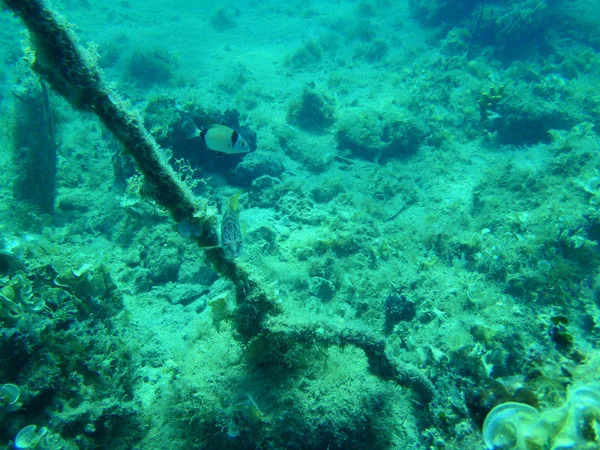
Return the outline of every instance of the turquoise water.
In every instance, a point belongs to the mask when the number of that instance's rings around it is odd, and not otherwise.
[[[235,239],[240,230],[244,241],[203,250],[196,243],[200,228],[193,218],[175,221],[131,155],[99,120],[97,109],[77,110],[55,90],[52,78],[31,70],[36,48],[19,18],[0,12],[0,163],[0,440],[5,448],[76,449],[447,449],[600,448],[600,252],[600,138],[600,22],[595,1],[465,0],[238,2],[223,3],[141,0],[112,2],[56,0],[51,5],[71,26],[91,66],[99,65],[110,88],[110,101],[138,114],[168,163],[217,236],[227,210]],[[246,153],[231,153],[228,138],[218,145],[199,137],[215,124],[226,126],[251,149]],[[241,191],[238,206],[228,201]]]

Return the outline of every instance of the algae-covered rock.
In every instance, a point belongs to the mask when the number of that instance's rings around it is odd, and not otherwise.
[[[337,135],[338,147],[343,150],[349,150],[352,155],[360,158],[382,162],[396,158],[402,158],[415,154],[427,133],[427,129],[418,119],[405,117],[401,115],[387,114],[381,113],[374,110],[366,110],[358,114],[346,116],[341,122]]]
[[[229,6],[220,6],[215,9],[212,14],[210,18],[210,23],[212,28],[217,31],[222,32],[236,27],[236,16],[240,15],[239,11]]]
[[[299,48],[287,55],[284,61],[285,66],[291,69],[300,70],[304,70],[310,68],[312,68],[321,62],[323,51],[321,44],[318,40],[308,39]]]
[[[220,317],[220,333],[212,331],[206,336],[210,344],[198,342],[180,365],[180,374],[175,382],[169,413],[170,420],[181,432],[190,433],[197,437],[198,446],[205,448],[250,448],[267,446],[284,448],[296,445],[308,450],[339,448],[354,450],[369,448],[380,450],[387,449],[388,434],[376,431],[392,427],[398,418],[394,409],[403,410],[407,401],[398,390],[368,372],[367,359],[362,351],[349,346],[342,349],[324,346],[318,349],[308,349],[291,338],[287,341],[282,335],[280,342],[259,337],[242,350],[235,344],[222,342],[226,320]],[[221,369],[225,361],[229,364],[238,364],[241,355],[257,360],[264,370],[254,372],[249,381],[244,382],[240,376]],[[207,387],[214,382],[227,385],[226,389],[212,390]],[[316,375],[311,374],[326,361],[326,367]],[[197,377],[199,363],[207,377]]]
[[[172,81],[179,63],[177,59],[172,53],[165,49],[157,48],[153,49],[139,48],[135,48],[132,52],[126,63],[126,67],[127,75],[143,87],[149,87],[155,84],[167,84]]]
[[[334,103],[333,99],[323,93],[317,92],[314,87],[306,85],[300,98],[291,102],[288,107],[287,120],[291,124],[312,132],[321,132],[332,126],[335,120],[334,111]]]
[[[530,145],[540,143],[547,143],[551,142],[550,129],[569,129],[577,124],[576,118],[553,100],[537,95],[530,89],[520,88],[517,92],[513,91],[507,98],[498,105],[498,119],[494,120],[490,131],[497,131],[500,142],[505,145]]]
[[[415,302],[410,299],[405,295],[400,292],[393,292],[386,296],[384,303],[385,321],[385,330],[386,334],[390,334],[396,324],[402,321],[410,321],[414,319],[416,315],[416,310],[417,310]]]
[[[190,120],[200,131],[215,124],[222,124],[238,131],[248,143],[253,151],[257,145],[256,133],[249,128],[241,124],[239,111],[233,109],[222,112],[205,106],[200,103],[195,92],[183,90],[175,94],[159,94],[151,96],[148,101],[144,113],[145,124],[160,145],[170,148],[177,157],[181,153],[190,152],[190,147],[195,147],[198,152],[198,146],[191,138]],[[207,152],[215,157],[216,152]]]
[[[234,169],[233,174],[236,184],[243,186],[248,186],[256,179],[260,177],[270,177],[275,178],[280,177],[284,170],[284,165],[279,156],[273,153],[257,152],[252,152],[243,159]]]
[[[389,52],[389,46],[385,40],[377,39],[371,42],[361,43],[357,48],[354,54],[354,59],[360,59],[364,60],[369,63],[373,63],[381,61]]]
[[[316,186],[311,189],[311,197],[318,203],[326,203],[331,201],[339,195],[347,190],[347,186],[345,186],[343,178],[339,176],[335,177],[326,177]]]
[[[329,280],[321,277],[316,276],[310,278],[310,288],[311,294],[318,298],[322,301],[328,301],[332,299],[335,293],[335,287],[333,283]]]
[[[24,268],[22,263],[17,256],[9,252],[0,250],[0,274],[4,274]]]
[[[76,441],[83,447],[119,447],[121,439],[131,443],[138,439],[137,429],[138,423],[137,413],[131,405],[133,374],[128,346],[115,332],[115,315],[123,310],[122,298],[116,293],[107,268],[92,262],[74,263],[66,256],[56,257],[54,267],[48,264],[11,274],[0,281],[3,300],[8,299],[19,307],[10,311],[10,316],[0,328],[0,371],[16,383],[0,386],[0,411],[2,422],[11,428],[33,422],[44,416],[53,430],[44,436],[44,430],[33,426],[26,427],[15,437],[15,448],[76,448],[63,444]],[[0,432],[4,438],[9,428],[1,427]],[[9,413],[18,410],[18,416]]]
[[[451,0],[409,0],[409,6],[411,15],[420,22],[432,26],[439,26],[445,24],[455,24],[459,22],[471,13],[478,4],[478,0],[467,0],[459,2]]]

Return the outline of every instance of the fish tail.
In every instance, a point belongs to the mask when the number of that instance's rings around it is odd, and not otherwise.
[[[200,135],[204,140],[204,137],[201,132],[196,125],[192,117],[188,117],[186,122],[185,122],[183,127],[185,135],[185,139],[188,140],[196,138]]]
[[[228,202],[229,208],[233,209],[231,210],[237,211],[239,203],[239,199],[243,191],[243,189],[241,189],[235,194],[229,197]]]

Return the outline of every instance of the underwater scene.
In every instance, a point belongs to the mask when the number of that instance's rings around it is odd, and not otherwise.
[[[313,450],[535,450],[600,449],[600,17],[598,0],[257,0],[216,2],[181,0],[0,0],[0,449]]]

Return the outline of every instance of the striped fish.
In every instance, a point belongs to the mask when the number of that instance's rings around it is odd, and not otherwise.
[[[235,258],[241,255],[243,248],[243,238],[239,220],[238,210],[239,200],[242,190],[229,198],[227,207],[221,221],[221,247],[223,248],[226,258],[231,259]]]

